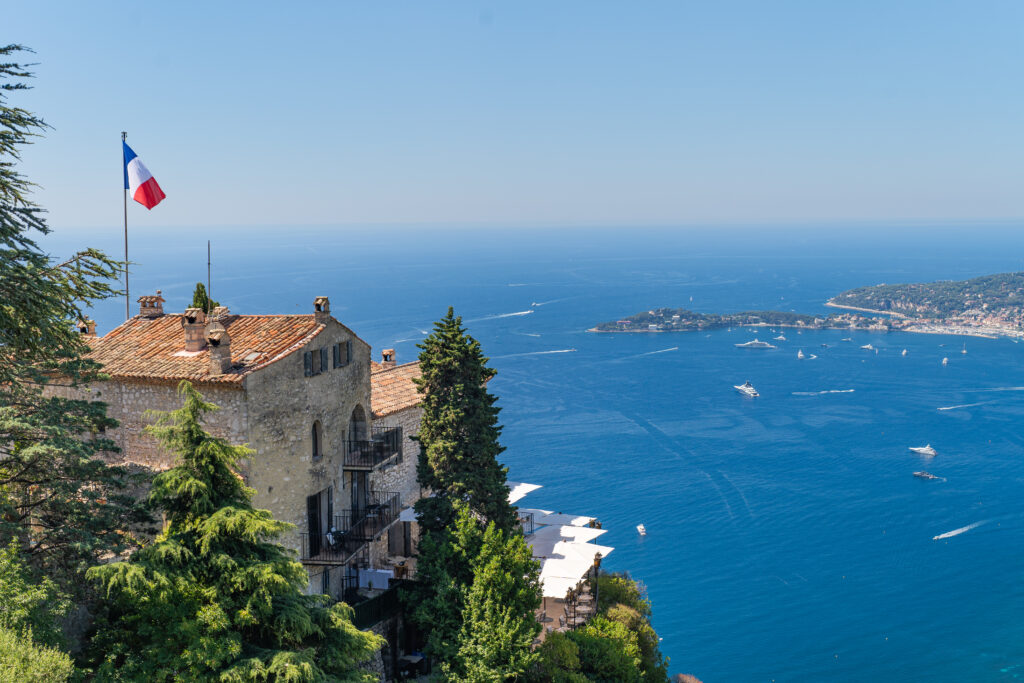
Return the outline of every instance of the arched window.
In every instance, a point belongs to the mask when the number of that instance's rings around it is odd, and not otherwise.
[[[313,423],[311,431],[312,447],[312,454],[313,460],[317,460],[321,458],[323,454],[323,440],[322,427],[320,421],[317,420]]]
[[[365,412],[361,405],[357,405],[354,409],[351,415],[349,428],[351,441],[364,441],[369,440]]]

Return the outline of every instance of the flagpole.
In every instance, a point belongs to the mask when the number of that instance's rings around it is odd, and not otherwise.
[[[211,251],[210,240],[208,240],[208,261],[207,266],[208,266],[207,289],[207,297],[208,301],[212,300],[212,289],[210,273],[211,273]],[[207,308],[210,308],[209,304],[207,304]],[[208,314],[211,311],[207,311]]]
[[[128,272],[128,234],[127,211],[127,202],[128,190],[126,186],[123,191],[124,207],[124,269],[125,291],[125,316],[126,322],[130,317],[129,275]],[[127,173],[124,157],[124,144],[126,140],[127,133],[122,130],[122,162],[123,172]]]

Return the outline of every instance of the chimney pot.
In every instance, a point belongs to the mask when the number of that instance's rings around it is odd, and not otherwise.
[[[216,306],[210,314],[209,319],[213,321],[218,321],[228,317],[230,314],[228,307],[224,306]]]
[[[184,331],[184,335],[185,351],[194,352],[201,351],[205,345],[205,341],[204,337],[206,318],[205,314],[201,308],[188,308],[185,311],[181,320],[181,324]]]
[[[149,319],[160,317],[164,315],[163,306],[164,300],[161,295],[161,290],[157,290],[155,295],[145,295],[138,298],[140,306],[140,316]]]
[[[381,364],[383,368],[392,368],[396,366],[396,354],[394,349],[384,349],[382,352],[382,359]]]
[[[220,322],[214,322],[207,328],[206,338],[209,348],[210,372],[211,376],[218,376],[226,373],[232,366],[231,360],[230,337],[225,327]]]
[[[79,322],[78,327],[79,332],[85,337],[96,337],[96,324],[94,320],[90,319],[86,319]]]
[[[329,298],[326,296],[319,296],[314,299],[314,318],[317,323],[325,324],[330,317],[330,307]]]

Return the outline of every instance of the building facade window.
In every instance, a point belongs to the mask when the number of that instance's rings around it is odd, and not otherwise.
[[[323,455],[323,433],[322,426],[319,420],[318,420],[313,423],[311,430],[312,450],[312,457],[314,461],[319,460]]]

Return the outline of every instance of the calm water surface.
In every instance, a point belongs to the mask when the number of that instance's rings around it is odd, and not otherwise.
[[[202,233],[133,235],[134,293],[163,289],[169,310],[183,310],[195,282],[205,278],[205,238],[214,239],[214,296],[236,313],[310,312],[314,295],[330,295],[333,313],[376,348],[396,346],[400,363],[415,358],[417,340],[453,304],[500,371],[490,388],[500,396],[510,478],[544,484],[524,505],[596,515],[610,531],[600,541],[616,548],[604,566],[629,572],[645,583],[654,604],[654,620],[674,672],[692,672],[706,681],[1008,681],[1024,676],[1024,441],[1024,344],[972,338],[961,355],[962,338],[905,334],[853,333],[788,331],[776,351],[748,351],[732,346],[755,336],[748,330],[639,335],[588,334],[590,325],[657,306],[686,306],[708,313],[760,308],[820,312],[827,296],[860,284],[958,278],[1024,268],[1024,239],[1014,226],[874,227],[832,226],[818,230],[757,229],[725,231],[363,229],[212,230]],[[119,253],[118,231],[58,234],[47,244],[58,255],[81,241]],[[118,323],[124,305],[113,301],[96,310],[101,333]],[[749,378],[762,397],[744,400],[731,387]],[[940,455],[926,462],[907,448],[932,443]],[[911,474],[923,468],[944,479],[924,482]],[[638,537],[634,525],[643,522],[649,535]],[[941,541],[932,537],[970,527]],[[796,360],[798,349],[817,359]],[[858,348],[870,341],[878,354]]]

